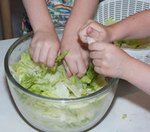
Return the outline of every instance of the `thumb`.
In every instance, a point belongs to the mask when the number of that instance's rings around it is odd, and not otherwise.
[[[98,41],[100,36],[100,32],[95,29],[91,27],[88,27],[87,32],[88,37],[89,37],[95,40],[96,41]]]

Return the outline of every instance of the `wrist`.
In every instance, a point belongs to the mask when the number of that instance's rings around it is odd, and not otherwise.
[[[63,37],[70,39],[78,39],[78,30],[70,28],[65,28],[63,35]]]
[[[36,26],[33,27],[33,31],[35,32],[39,31],[46,32],[55,31],[54,25],[52,24],[46,23],[48,24],[43,24]]]
[[[112,25],[108,26],[106,26],[106,28],[109,38],[109,42],[113,42],[120,39],[119,38],[119,37],[117,32],[114,26]]]
[[[116,23],[112,25],[110,25],[106,27],[109,35],[110,42],[114,42],[115,41],[124,39],[128,38],[128,34],[127,27],[123,27],[119,22],[117,23]]]
[[[34,33],[39,32],[52,33],[56,33],[54,28],[46,27],[38,27],[40,28],[33,29],[33,31]]]

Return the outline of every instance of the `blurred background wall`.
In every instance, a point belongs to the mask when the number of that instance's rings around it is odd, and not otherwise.
[[[22,0],[0,0],[0,7],[1,5],[0,12],[0,37],[1,41],[3,39],[13,38],[17,37],[22,36],[21,24],[22,22],[23,15],[25,12],[22,2]],[[9,24],[11,24],[11,30],[10,29]],[[10,34],[9,32],[11,31],[11,35]]]

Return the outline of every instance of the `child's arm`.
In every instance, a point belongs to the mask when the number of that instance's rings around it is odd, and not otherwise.
[[[150,77],[150,65],[148,64],[146,64],[134,58],[130,57],[130,59],[126,60],[126,66],[123,66],[125,70],[124,73],[123,73],[121,78],[125,80],[126,80],[142,90],[147,93],[150,94],[150,79],[149,81]]]
[[[68,31],[73,32],[71,31],[75,31],[77,32],[80,28],[84,24],[86,23],[88,19],[92,19],[94,15],[96,12],[99,1],[100,0],[92,0],[94,1],[88,0],[75,0],[74,6],[70,17],[67,23],[66,27],[72,27],[71,29],[69,28],[65,29]]]
[[[81,30],[80,34],[83,34],[81,35],[81,39],[83,42],[87,42],[87,41],[85,37],[86,32],[85,32],[88,27],[90,26],[99,31],[100,33],[100,37],[94,38],[97,40],[95,41],[104,42],[112,42],[117,40],[128,39],[139,39],[143,38],[150,37],[150,10],[145,11],[141,12],[128,17],[127,18],[109,26],[105,26],[101,24],[94,21],[90,20],[86,23],[86,27],[81,28],[86,30]]]
[[[47,8],[46,1],[44,0],[22,0],[27,13],[30,20],[30,23],[33,29],[33,31],[42,30],[40,29],[44,30],[48,30],[54,28]]]
[[[147,11],[143,11],[139,13],[133,14],[135,15],[130,16],[123,20],[117,23],[107,27],[107,29],[110,33],[111,34],[110,38],[111,36],[111,41],[125,39],[138,39],[143,38],[150,37],[150,10],[145,10]]]
[[[93,16],[97,8],[97,6],[99,2],[99,0],[75,0],[74,6],[70,17],[66,24],[64,33],[61,44],[62,51],[67,50],[69,50],[70,51],[68,55],[65,57],[65,61],[68,66],[70,70],[67,70],[68,77],[69,76],[72,74],[76,74],[80,77],[81,76],[85,73],[88,66],[88,51],[81,47],[81,42],[79,42],[78,37],[78,31],[83,24],[89,19],[93,18]]]
[[[23,3],[29,18],[31,25],[33,29],[34,34],[30,47],[30,52],[32,57],[35,62],[38,62],[43,63],[51,67],[52,66],[54,65],[55,59],[57,55],[59,48],[59,43],[54,27],[51,19],[47,8],[46,1],[44,0],[23,0]]]

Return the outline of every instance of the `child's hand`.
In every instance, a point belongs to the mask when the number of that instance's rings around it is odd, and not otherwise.
[[[128,64],[132,58],[126,53],[118,47],[110,43],[94,43],[90,45],[89,46],[90,54],[90,58],[93,59],[94,69],[96,72],[104,75],[118,78],[122,78],[123,79],[125,74],[127,70],[130,66]]]
[[[30,45],[30,53],[32,57],[32,59],[36,62],[42,63],[50,67],[52,67],[54,65],[55,59],[56,59],[59,48],[59,41],[55,32],[53,31],[36,31],[34,34],[32,41]]]
[[[89,59],[89,54],[87,48],[84,44],[80,43],[82,42],[78,40],[78,36],[76,35],[71,35],[69,36],[69,35],[67,36],[62,38],[61,46],[61,50],[62,52],[66,50],[69,51],[68,55],[65,57],[64,64],[66,71],[68,76],[70,76],[74,74],[75,74],[79,77],[83,76],[85,74],[88,67]],[[83,46],[85,47],[82,47]]]
[[[90,51],[90,58],[94,61],[92,61],[94,65],[94,70],[98,73],[108,76],[121,78],[125,78],[122,76],[126,75],[127,72],[126,72],[129,67],[128,62],[129,64],[130,60],[133,60],[130,56],[118,47],[110,43],[108,43],[96,41],[96,42],[93,43],[88,47]],[[100,37],[100,32],[94,29],[92,29],[92,31],[88,33],[87,37],[92,36],[93,39],[95,40]]]
[[[100,42],[111,42],[110,35],[109,31],[108,31],[107,27],[101,24],[96,22],[97,21],[90,20],[80,29],[79,34],[79,36],[82,42],[84,43],[88,43],[87,37],[95,38],[94,39],[95,41]],[[91,31],[95,30],[98,32],[93,32]]]

